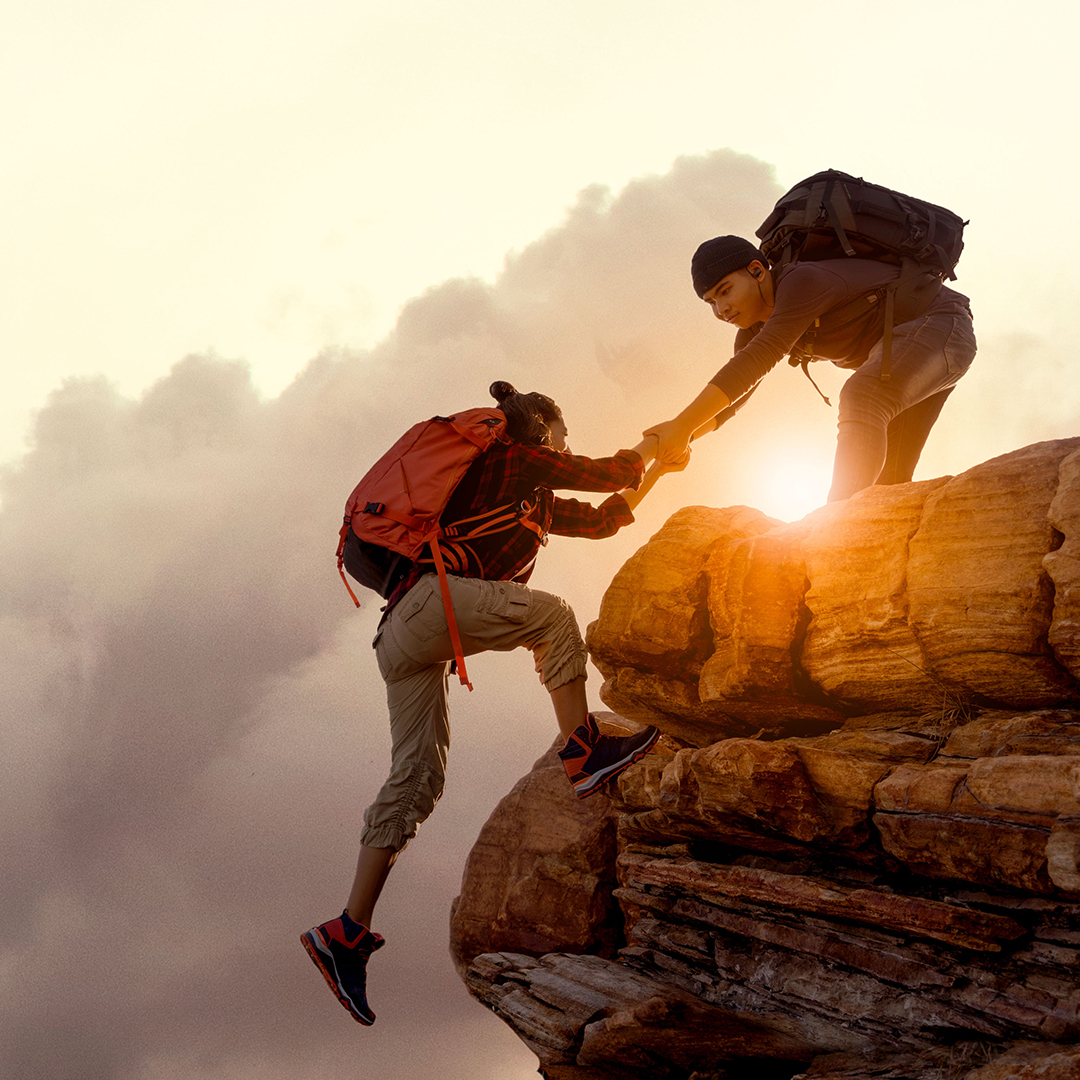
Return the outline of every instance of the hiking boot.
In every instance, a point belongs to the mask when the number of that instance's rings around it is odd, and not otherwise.
[[[578,798],[584,798],[596,792],[608,781],[614,778],[645,755],[659,738],[660,732],[651,725],[635,735],[625,737],[607,736],[600,733],[593,716],[589,713],[585,724],[575,729],[564,748],[558,752]]]
[[[371,954],[385,943],[382,936],[355,922],[344,911],[340,917],[316,927],[301,935],[301,941],[310,956],[341,1003],[360,1024],[371,1025],[376,1019],[366,1000],[366,967]]]

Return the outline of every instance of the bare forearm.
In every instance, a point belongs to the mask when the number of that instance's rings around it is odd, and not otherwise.
[[[694,400],[673,419],[646,429],[648,434],[658,435],[661,444],[658,456],[669,462],[682,458],[691,440],[713,429],[715,416],[731,403],[724,391],[709,383]]]
[[[727,394],[718,387],[709,383],[689,405],[680,412],[673,422],[681,432],[685,432],[688,441],[699,434],[700,429],[712,430],[712,422],[717,414],[730,404]]]
[[[625,489],[620,494],[632,511],[636,508],[653,487],[658,479],[667,471],[660,462],[656,462],[649,468],[637,489]]]
[[[714,431],[717,429],[716,416],[709,419],[692,433],[690,441],[693,442],[705,435]]]
[[[640,456],[647,467],[657,456],[660,448],[660,439],[658,435],[652,434],[645,434],[642,439],[632,450]]]

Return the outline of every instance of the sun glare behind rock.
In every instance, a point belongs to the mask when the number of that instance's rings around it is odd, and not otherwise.
[[[755,505],[765,513],[789,523],[797,520],[826,502],[831,479],[832,464],[831,455],[801,446],[788,446],[778,450],[762,463],[758,473],[758,488],[760,495]]]

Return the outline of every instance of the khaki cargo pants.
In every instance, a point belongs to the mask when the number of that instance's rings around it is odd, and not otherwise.
[[[391,774],[365,814],[361,841],[366,846],[401,850],[432,811],[443,790],[449,742],[448,679],[453,652],[436,574],[427,574],[397,603],[373,640],[381,675],[386,683],[392,740]],[[464,655],[526,647],[532,651],[542,683],[550,691],[586,674],[587,654],[572,610],[560,597],[511,582],[450,576],[448,581]]]

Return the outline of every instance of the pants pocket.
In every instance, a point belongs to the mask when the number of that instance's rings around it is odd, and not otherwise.
[[[436,636],[447,634],[447,623],[441,594],[437,586],[435,576],[424,578],[413,587],[399,603],[395,610],[400,626],[410,637],[419,642],[425,642]]]
[[[484,581],[477,607],[479,613],[494,615],[514,624],[521,624],[528,618],[532,599],[530,590],[525,586],[510,581]]]

